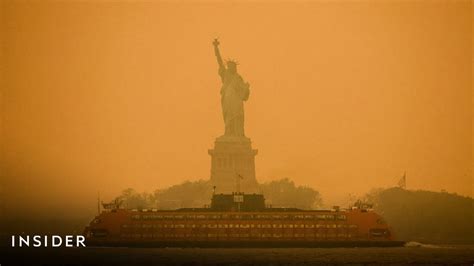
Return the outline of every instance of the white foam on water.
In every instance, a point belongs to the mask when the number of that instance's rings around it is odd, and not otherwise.
[[[442,248],[444,247],[436,245],[428,244],[424,244],[419,242],[412,241],[405,243],[404,247],[413,247],[430,248]]]

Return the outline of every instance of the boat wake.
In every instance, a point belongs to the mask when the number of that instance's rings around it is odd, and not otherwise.
[[[408,247],[413,247],[430,248],[444,248],[444,247],[436,245],[428,244],[424,244],[419,242],[411,241],[409,242],[408,242],[403,246]]]

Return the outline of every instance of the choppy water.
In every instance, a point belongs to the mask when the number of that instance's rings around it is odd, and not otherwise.
[[[242,248],[228,249],[174,248],[104,248],[62,249],[0,249],[0,262],[2,266],[33,262],[37,264],[99,265],[300,265],[304,264],[309,265],[317,264],[336,265],[346,264],[359,265],[399,265],[412,264],[435,265],[474,265],[474,246],[466,246],[430,245],[413,242],[409,242],[406,247],[390,248],[294,248],[250,249]]]

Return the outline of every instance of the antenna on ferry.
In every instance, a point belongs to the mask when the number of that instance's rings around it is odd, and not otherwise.
[[[240,193],[240,180],[243,179],[243,176],[236,172],[236,192],[239,193]]]
[[[213,186],[213,195],[215,195],[216,187],[217,186]]]
[[[97,204],[98,215],[100,215],[100,191],[98,191]]]

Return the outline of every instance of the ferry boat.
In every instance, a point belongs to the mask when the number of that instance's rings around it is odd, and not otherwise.
[[[86,244],[90,246],[125,246],[129,247],[140,246],[169,247],[329,247],[402,246],[405,242],[395,240],[392,230],[382,217],[370,209],[362,207],[354,207],[344,210],[337,208],[327,210],[305,210],[294,208],[274,208],[266,206],[264,196],[260,194],[247,194],[238,192],[230,194],[213,194],[210,206],[201,208],[184,208],[173,210],[141,209],[126,209],[120,208],[120,204],[108,204],[103,206],[107,208],[93,219],[91,223],[85,228]]]

